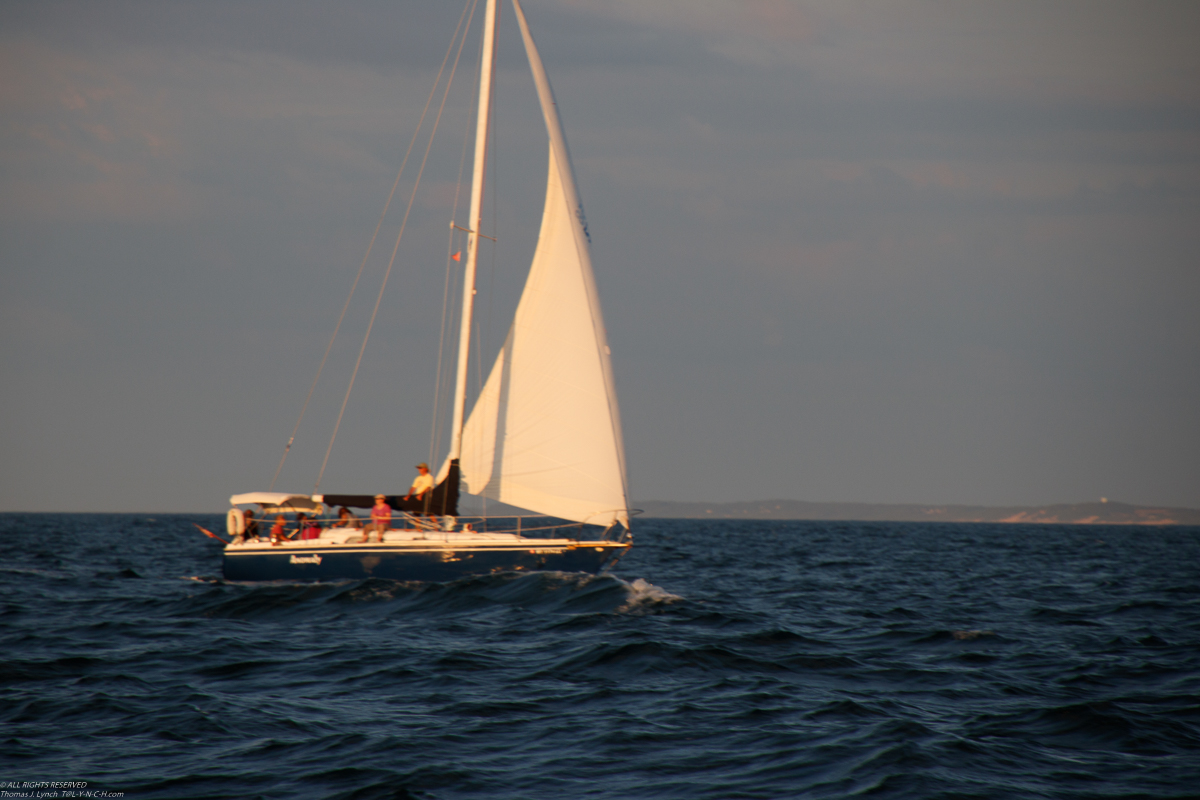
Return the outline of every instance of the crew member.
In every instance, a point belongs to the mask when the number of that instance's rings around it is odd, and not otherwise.
[[[375,497],[375,504],[371,510],[371,522],[366,526],[363,541],[366,542],[370,541],[372,531],[377,533],[379,542],[383,542],[383,533],[391,527],[391,518],[392,510],[386,501],[386,496],[378,493]]]
[[[414,480],[407,494],[404,499],[408,500],[414,496],[420,501],[425,500],[434,487],[434,477],[430,474],[428,464],[423,462],[415,466],[419,474]]]
[[[244,540],[254,540],[258,538],[259,534],[259,526],[258,522],[255,518],[252,510],[248,509],[243,513],[244,525],[244,530],[242,535]]]
[[[346,528],[357,528],[361,526],[361,522],[352,514],[347,507],[343,506],[339,510],[339,515],[337,527]]]
[[[278,545],[285,535],[284,532],[287,520],[283,514],[278,514],[275,519],[275,522],[270,532],[270,536],[272,543]]]

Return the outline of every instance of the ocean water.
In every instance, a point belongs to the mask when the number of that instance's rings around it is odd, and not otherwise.
[[[0,788],[76,781],[57,796],[104,791],[139,798],[1200,798],[1200,528],[960,524],[642,520],[635,530],[635,547],[610,575],[508,574],[438,585],[379,581],[297,585],[229,585],[220,579],[220,547],[191,526],[219,527],[219,516],[3,514],[0,521],[5,557],[0,567]]]

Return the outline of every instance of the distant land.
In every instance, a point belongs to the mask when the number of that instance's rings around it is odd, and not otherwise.
[[[643,510],[642,516],[649,518],[682,518],[893,521],[922,521],[1079,524],[1200,525],[1200,509],[1141,506],[1111,501],[1037,506],[1008,506],[1000,507],[957,505],[884,504],[808,502],[791,500],[715,503],[658,501],[649,500],[633,505]]]

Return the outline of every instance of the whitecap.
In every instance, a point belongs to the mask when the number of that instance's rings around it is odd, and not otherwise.
[[[670,604],[684,599],[639,577],[630,583],[617,578],[625,587],[627,595],[626,602],[616,609],[617,613],[626,613],[652,606]]]

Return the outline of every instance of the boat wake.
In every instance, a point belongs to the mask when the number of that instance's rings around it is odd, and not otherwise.
[[[638,577],[631,583],[620,582],[625,585],[627,592],[627,602],[615,610],[618,613],[644,612],[682,601],[682,597],[673,594]]]
[[[186,615],[222,618],[256,619],[301,616],[340,616],[348,613],[384,616],[476,614],[490,610],[517,609],[551,614],[584,615],[640,615],[656,612],[683,599],[641,578],[629,582],[612,575],[543,571],[470,577],[443,583],[371,579],[333,583],[285,583],[257,584],[228,582],[197,576],[186,578],[204,589],[192,595],[179,611]]]

